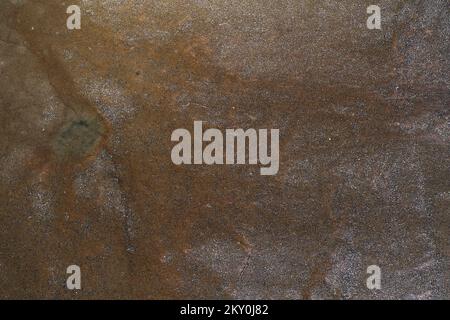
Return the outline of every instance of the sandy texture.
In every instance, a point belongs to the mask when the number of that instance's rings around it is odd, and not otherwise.
[[[449,60],[450,12],[447,0],[415,1],[377,1],[382,9],[382,31],[366,29],[368,1],[248,0],[76,0],[69,2],[52,0],[0,0],[0,298],[133,298],[156,299],[180,298],[353,299],[449,299],[450,163]],[[274,176],[260,176],[256,166],[175,166],[170,159],[172,130],[192,127],[196,119],[213,128],[280,128],[280,172]],[[66,268],[73,263],[82,268],[82,291],[66,290]],[[82,10],[82,30],[70,31],[66,29],[67,5],[79,4]],[[366,289],[366,267],[373,264],[382,267],[382,291]]]

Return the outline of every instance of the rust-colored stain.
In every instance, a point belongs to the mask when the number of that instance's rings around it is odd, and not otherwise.
[[[449,280],[450,129],[449,112],[449,1],[378,1],[383,16],[381,30],[366,29],[368,1],[258,0],[72,1],[82,9],[82,30],[67,30],[67,2],[52,0],[2,0],[0,8],[0,298],[81,299],[450,299]],[[261,176],[256,166],[175,166],[171,160],[171,133],[178,128],[192,128],[194,121],[204,121],[205,128],[276,128],[280,130],[280,169],[276,176]],[[66,268],[74,263],[82,270],[82,290],[66,289]],[[381,291],[366,288],[367,266],[379,265],[383,273]]]

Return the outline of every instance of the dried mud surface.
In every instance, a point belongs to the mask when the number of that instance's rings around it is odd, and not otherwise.
[[[258,0],[184,0],[162,1],[140,0],[88,0],[67,2],[52,0],[0,0],[0,298],[127,299],[214,298],[247,299],[449,299],[450,154],[449,87],[449,1],[377,1],[382,9],[382,31],[366,29],[368,1]],[[213,128],[280,128],[280,172],[274,176],[260,176],[256,166],[174,166],[170,160],[172,130],[191,127],[196,119]],[[69,291],[65,287],[67,265],[78,264],[82,270],[82,291]],[[366,287],[366,267],[374,263],[382,268],[382,290],[369,291]],[[82,11],[82,30],[66,30],[67,5],[80,4]]]

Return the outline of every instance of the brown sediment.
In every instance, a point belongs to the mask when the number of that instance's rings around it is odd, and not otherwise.
[[[0,261],[5,270],[0,279],[0,297],[77,298],[355,298],[419,296],[429,290],[434,298],[449,296],[446,285],[429,286],[444,279],[445,232],[437,221],[446,220],[448,197],[448,90],[442,70],[446,61],[438,52],[446,52],[439,38],[449,37],[436,21],[423,15],[427,5],[401,1],[386,4],[386,20],[381,32],[365,30],[365,5],[348,1],[283,1],[279,3],[238,1],[225,4],[220,1],[116,2],[106,6],[94,1],[83,5],[82,30],[67,31],[65,8],[59,1],[35,0],[14,7],[10,2],[0,4],[10,19],[2,29],[17,32],[17,39],[1,36],[0,59],[16,64],[15,70],[0,68],[1,76],[12,80],[0,89],[0,102],[6,111],[0,119],[6,140],[0,142],[5,151],[1,159],[9,171],[0,172],[10,182],[1,188],[1,234]],[[280,128],[281,171],[274,177],[262,177],[253,166],[174,166],[170,160],[171,132],[179,127],[191,129],[195,120],[205,121],[205,128]],[[393,284],[377,294],[365,288],[365,266],[380,263]],[[79,263],[83,272],[83,290],[76,295],[64,289],[66,266]],[[419,268],[427,257],[435,260],[426,274]],[[420,22],[433,32],[433,37],[422,38]],[[27,55],[11,58],[22,44]],[[21,89],[19,79],[39,84]],[[408,280],[413,275],[425,280],[416,285]],[[46,91],[53,97],[50,101],[39,95]],[[33,270],[34,278],[21,275]],[[54,109],[46,110],[51,101]]]

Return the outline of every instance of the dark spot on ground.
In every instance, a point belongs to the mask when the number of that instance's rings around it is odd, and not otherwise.
[[[59,158],[67,159],[80,160],[84,158],[93,152],[99,144],[102,136],[104,132],[104,128],[97,118],[89,118],[79,118],[71,121],[61,129],[56,138],[53,145],[54,151]]]

